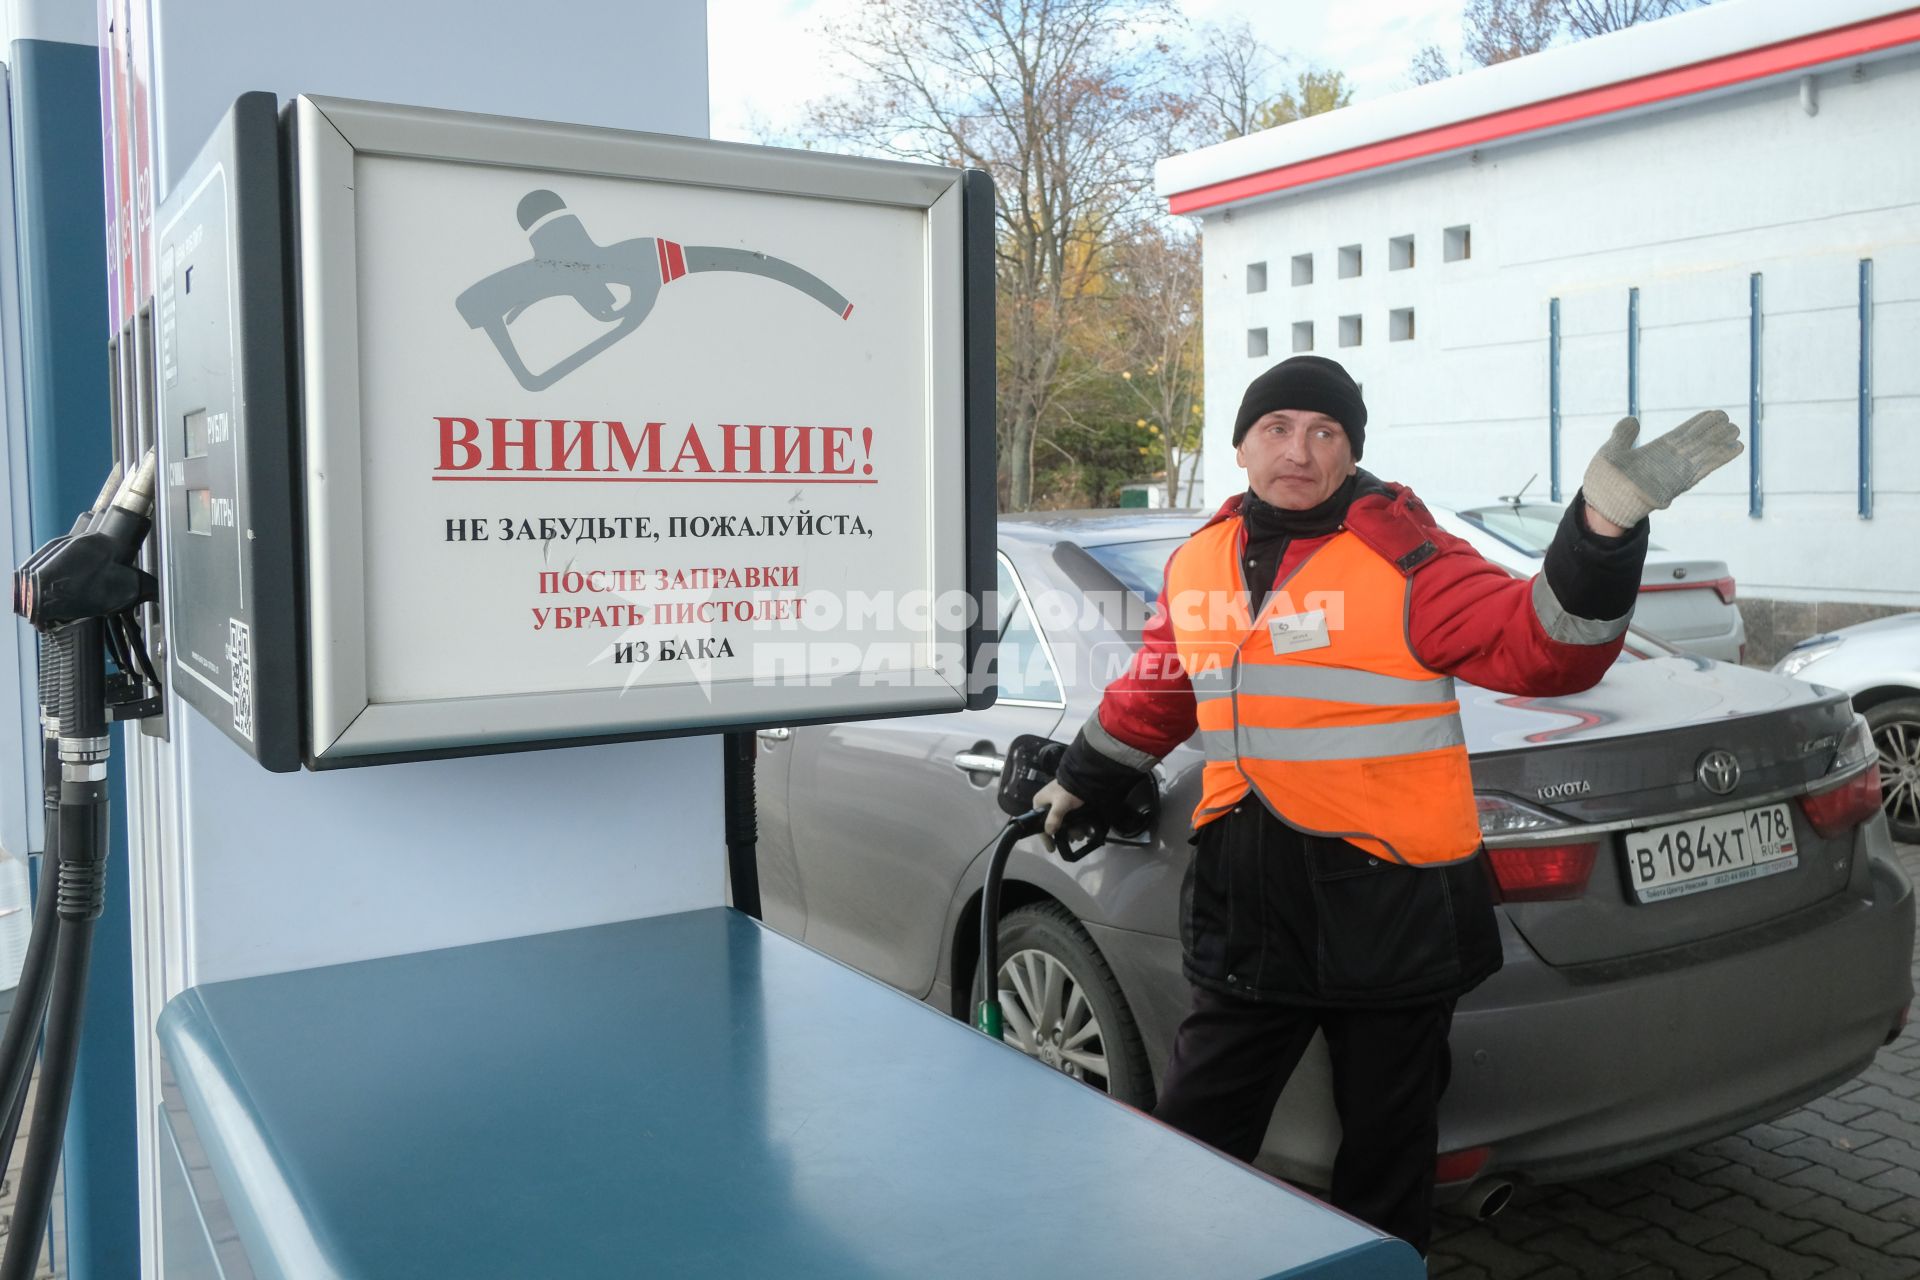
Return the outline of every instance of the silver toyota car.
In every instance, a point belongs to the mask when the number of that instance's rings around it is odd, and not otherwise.
[[[1628,651],[1593,691],[1565,698],[1516,697],[1459,686],[1491,876],[1497,884],[1506,967],[1462,1001],[1452,1035],[1455,1070],[1442,1109],[1440,1181],[1488,1213],[1515,1179],[1563,1180],[1628,1166],[1789,1111],[1859,1073],[1906,1020],[1914,923],[1912,889],[1892,859],[1868,729],[1840,693],[1686,654],[1631,634]],[[1004,751],[1022,733],[1069,739],[1128,660],[1169,554],[1199,523],[1191,513],[1131,513],[1003,518],[999,532],[999,704],[980,712],[762,731],[758,767],[761,890],[767,922],[910,994],[963,1017],[975,982],[983,863],[1003,821],[995,791]],[[1176,915],[1203,755],[1188,744],[1160,764],[1161,818],[1137,844],[1112,843],[1069,866],[1032,839],[1015,850],[1002,903],[1000,992],[1012,1041],[1032,1055],[1131,1104],[1148,1106],[1187,1001]],[[1316,1044],[1286,1090],[1261,1157],[1263,1166],[1307,1185],[1326,1186],[1337,1135],[1323,1046]]]

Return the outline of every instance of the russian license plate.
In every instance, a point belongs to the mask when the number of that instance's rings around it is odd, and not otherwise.
[[[1798,865],[1796,837],[1786,804],[1776,804],[1628,833],[1625,838],[1629,884],[1637,901],[1644,903],[1709,890],[1789,870]]]

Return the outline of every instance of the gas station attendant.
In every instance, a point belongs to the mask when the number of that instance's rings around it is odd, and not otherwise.
[[[1501,967],[1501,948],[1453,679],[1514,695],[1559,696],[1593,687],[1618,655],[1638,591],[1651,511],[1661,509],[1743,450],[1727,415],[1712,410],[1637,448],[1638,421],[1624,418],[1591,462],[1536,576],[1519,580],[1439,528],[1413,492],[1359,469],[1369,417],[1358,386],[1336,361],[1303,354],[1272,367],[1248,385],[1233,427],[1236,457],[1250,481],[1169,559],[1161,602],[1127,673],[1110,685],[1037,802],[1049,807],[1049,838],[1077,806],[1110,802],[1197,730],[1207,757],[1180,910],[1184,965],[1193,993],[1158,1092],[1156,1117],[1243,1161],[1256,1156],[1281,1091],[1317,1029],[1325,1034],[1342,1137],[1329,1188],[1333,1205],[1428,1251],[1440,1101],[1449,1079],[1448,1033],[1457,999]]]

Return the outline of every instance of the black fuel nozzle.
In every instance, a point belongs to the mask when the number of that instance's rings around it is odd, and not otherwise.
[[[140,545],[151,528],[155,460],[150,450],[137,470],[114,487],[111,501],[97,506],[78,522],[74,532],[53,540],[37,551],[15,576],[14,610],[43,632],[81,620],[110,618],[157,598],[157,581],[134,565]]]
[[[1115,836],[1130,837],[1149,829],[1158,811],[1158,789],[1151,775],[1145,776],[1118,801],[1090,801],[1070,814],[1057,839],[1057,852],[1065,862],[1077,862]],[[999,805],[1007,814],[1020,817],[1035,809],[1035,795],[1055,778],[1068,748],[1065,743],[1035,735],[1021,735],[1010,744],[1000,779]]]
[[[123,478],[123,466],[116,463],[91,507],[77,517],[67,534],[56,537],[33,552],[13,574],[12,590],[14,611],[18,616],[28,617],[28,585],[31,575],[73,537],[85,533],[104,511],[120,488]]]

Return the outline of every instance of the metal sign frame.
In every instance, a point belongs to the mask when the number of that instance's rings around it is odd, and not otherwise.
[[[238,99],[160,209],[155,225],[156,285],[155,435],[160,467],[157,520],[164,551],[164,654],[171,688],[265,767],[278,773],[296,770],[303,760],[303,677],[298,608],[295,430],[288,364],[286,245],[278,100],[269,93],[249,93]],[[230,468],[231,500],[245,515],[240,525],[201,545],[189,530],[188,495]],[[196,451],[186,446],[186,414],[207,407],[220,410],[232,421],[226,449]],[[183,371],[175,367],[176,348],[204,340],[195,327],[205,327],[224,351],[205,352]],[[218,256],[199,275],[224,281],[212,298],[203,282],[198,304],[191,297],[193,264],[210,253]],[[220,600],[192,596],[222,578]],[[212,317],[191,308],[212,305]]]
[[[977,604],[993,590],[994,465],[991,224],[992,192],[984,174],[620,131],[302,96],[287,108],[296,248],[299,389],[304,458],[305,629],[310,671],[306,762],[312,767],[952,710],[990,705],[993,685],[973,670],[991,624],[977,608],[963,626],[936,617],[928,653],[941,681],[889,687],[853,673],[771,685],[748,678],[645,688],[643,697],[613,689],[381,702],[369,686],[366,511],[363,506],[361,328],[356,261],[355,163],[363,156],[389,156],[671,183],[893,206],[924,214],[929,264],[956,264],[927,278],[928,475],[924,496],[933,590],[969,593]],[[964,653],[963,664],[931,655]]]

